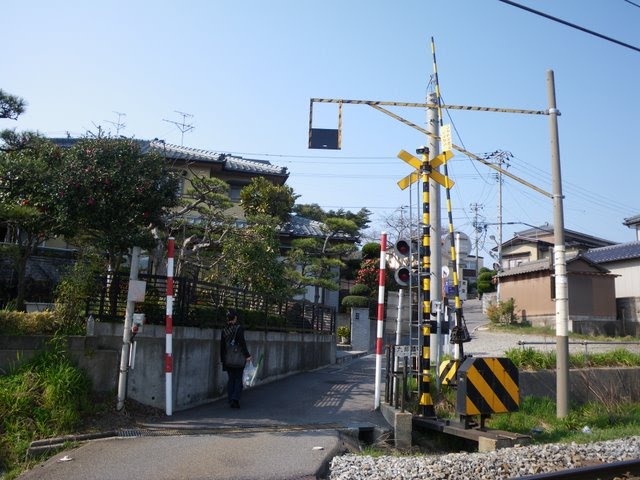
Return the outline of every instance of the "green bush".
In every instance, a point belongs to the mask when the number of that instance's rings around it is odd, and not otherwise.
[[[351,287],[349,291],[350,295],[361,296],[366,297],[370,296],[371,292],[371,290],[367,285],[363,284],[356,284]]]
[[[515,302],[513,298],[511,298],[504,302],[499,302],[495,304],[491,304],[487,309],[487,316],[492,323],[510,325],[518,322],[518,317],[515,312],[516,308]]]
[[[493,278],[496,274],[496,271],[489,270],[484,267],[480,269],[480,272],[477,279],[477,291],[480,296],[485,293],[495,291],[495,286],[493,283]]]
[[[336,333],[338,337],[345,338],[350,338],[351,332],[349,327],[347,326],[341,326],[337,328]]]
[[[362,259],[376,259],[380,257],[381,244],[375,242],[370,242],[363,245],[362,250]]]
[[[40,312],[24,312],[5,310],[0,310],[0,334],[7,335],[34,335],[53,334],[63,329],[57,312],[46,311]]]
[[[84,334],[86,330],[85,311],[86,300],[97,292],[98,288],[97,278],[100,271],[98,256],[86,252],[81,259],[65,273],[55,290],[55,309],[64,332],[68,334]]]
[[[341,305],[346,308],[369,308],[369,298],[361,296],[354,295],[344,296]]]

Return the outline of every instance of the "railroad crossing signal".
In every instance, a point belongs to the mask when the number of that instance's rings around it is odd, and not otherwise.
[[[397,156],[417,170],[397,182],[398,186],[403,190],[418,180],[420,174],[424,164],[426,164],[427,171],[427,175],[435,181],[446,188],[450,188],[455,184],[451,179],[435,170],[435,169],[444,164],[453,157],[453,153],[450,151],[446,151],[440,154],[431,160],[423,162],[416,157],[405,151],[401,150]]]

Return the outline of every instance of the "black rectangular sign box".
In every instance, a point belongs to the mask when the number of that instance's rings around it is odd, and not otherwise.
[[[309,149],[329,149],[340,150],[341,148],[339,134],[339,129],[329,129],[313,128],[310,130],[309,145]]]

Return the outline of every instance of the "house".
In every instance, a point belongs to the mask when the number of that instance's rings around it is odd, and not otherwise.
[[[630,228],[634,228],[636,231],[636,240],[640,240],[640,215],[635,215],[635,216],[624,219],[623,224],[624,225],[629,227]]]
[[[503,271],[525,263],[545,259],[553,258],[554,232],[552,225],[546,224],[538,227],[534,227],[515,233],[513,238],[509,239],[501,245],[500,265]],[[589,249],[610,246],[616,243],[567,229],[564,230],[566,255],[585,252]],[[492,251],[497,252],[498,248],[494,247]]]
[[[575,252],[567,255],[568,307],[569,331],[585,334],[595,334],[616,335],[621,333],[621,326],[616,319],[615,284],[615,275],[583,255]],[[502,299],[514,298],[516,307],[516,312],[521,319],[535,326],[554,327],[556,319],[554,266],[552,256],[523,263],[498,273],[497,280],[500,284]]]
[[[500,271],[496,277],[500,287],[500,296],[502,300],[513,298],[516,306],[516,313],[523,319],[536,326],[554,326],[556,313],[555,302],[555,282],[553,260],[554,234],[553,225],[546,224],[514,233],[514,237],[503,243],[500,249]],[[595,333],[612,335],[621,333],[622,327],[616,317],[616,301],[615,282],[616,274],[585,256],[590,249],[608,247],[616,244],[610,241],[571,230],[564,229],[565,251],[569,289],[569,331],[588,334]]]
[[[640,240],[632,242],[588,250],[585,256],[590,261],[606,268],[612,273],[616,275],[615,286],[617,317],[621,325],[621,335],[640,335]],[[636,217],[640,220],[640,216]]]
[[[238,156],[166,143],[162,140],[155,139],[151,141],[140,141],[142,151],[154,151],[162,156],[171,163],[173,168],[181,173],[183,179],[180,186],[180,193],[184,196],[189,188],[189,180],[197,176],[207,178],[217,178],[226,182],[229,186],[229,197],[234,204],[229,213],[237,218],[240,223],[244,220],[244,214],[240,206],[240,190],[249,184],[254,177],[262,177],[277,185],[284,185],[289,175],[286,167],[276,166],[265,160],[246,159]]]

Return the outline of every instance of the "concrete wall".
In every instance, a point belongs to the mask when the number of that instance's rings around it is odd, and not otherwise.
[[[219,348],[220,330],[175,327],[173,337],[173,406],[176,411],[192,407],[224,395],[228,375],[222,371]],[[274,380],[293,373],[312,370],[335,362],[336,338],[331,335],[247,331],[245,335],[249,350],[256,364],[262,356],[262,363],[258,376],[258,382]],[[165,333],[164,326],[145,325],[135,339],[137,343],[134,369],[129,371],[127,397],[146,405],[165,409],[165,375],[164,371]],[[69,349],[77,364],[88,372],[96,391],[116,391],[117,384],[123,325],[98,322],[95,329],[96,337],[70,337]],[[0,374],[5,373],[43,348],[49,337],[40,336],[36,337],[0,337]]]
[[[359,351],[371,351],[375,349],[376,336],[377,330],[376,319],[369,319],[369,308],[351,308],[351,342],[352,350]]]
[[[621,335],[629,335],[636,336],[640,335],[640,297],[625,297],[616,299],[617,315],[621,323]]]
[[[611,368],[581,369],[569,370],[569,392],[571,402],[584,403],[591,401],[600,402],[604,404],[623,401],[640,401],[640,368],[631,367],[627,368]],[[544,371],[527,372],[519,371],[520,398],[527,396],[556,398],[556,370],[542,370]]]

